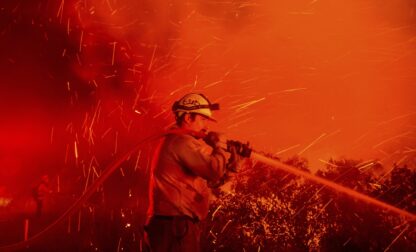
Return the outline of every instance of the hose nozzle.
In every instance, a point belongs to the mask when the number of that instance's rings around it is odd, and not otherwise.
[[[251,154],[252,150],[249,146],[249,143],[243,144],[242,142],[233,140],[227,140],[227,151],[230,152],[231,152],[231,148],[234,147],[236,151],[240,156],[249,158]]]

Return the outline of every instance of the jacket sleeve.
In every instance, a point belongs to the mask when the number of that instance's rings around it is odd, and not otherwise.
[[[225,151],[219,148],[215,148],[213,149],[209,146],[201,141],[197,140],[191,136],[187,136],[176,140],[173,147],[174,149],[178,160],[184,168],[188,170],[192,173],[205,179],[209,181],[214,181],[218,180],[225,174],[227,161]]]

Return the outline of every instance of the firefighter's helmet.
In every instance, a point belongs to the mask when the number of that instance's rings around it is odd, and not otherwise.
[[[219,103],[212,104],[203,94],[195,93],[189,93],[174,103],[172,109],[176,117],[180,117],[186,113],[194,113],[202,115],[210,119],[216,121],[212,116],[212,110],[219,110]]]

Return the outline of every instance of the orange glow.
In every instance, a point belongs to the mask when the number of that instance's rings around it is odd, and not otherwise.
[[[7,207],[10,203],[11,202],[11,198],[0,197],[0,207]]]
[[[321,167],[320,159],[337,158],[341,156],[380,159],[386,166],[404,157],[405,145],[414,148],[416,118],[414,96],[416,92],[414,69],[415,62],[413,37],[415,32],[405,23],[410,11],[404,3],[381,5],[371,1],[330,2],[326,1],[265,1],[251,3],[241,1],[241,5],[206,3],[193,5],[183,11],[188,14],[179,17],[177,40],[172,40],[170,62],[153,77],[149,92],[154,93],[157,101],[163,109],[185,92],[194,91],[203,92],[212,99],[221,103],[218,130],[228,133],[234,138],[249,140],[258,148],[276,152],[300,144],[282,155],[286,157],[300,153],[309,159],[314,170]],[[310,148],[303,150],[321,135],[325,135]],[[415,154],[407,158],[415,162]]]
[[[298,155],[308,160],[308,166],[313,172],[325,166],[331,166],[330,158],[364,160],[362,164],[381,164],[360,167],[360,171],[375,171],[376,167],[384,167],[380,180],[387,180],[395,164],[407,165],[413,169],[416,162],[416,75],[415,24],[416,2],[411,0],[382,1],[370,0],[333,1],[317,0],[205,0],[183,1],[147,0],[104,0],[16,1],[10,0],[1,2],[0,28],[0,84],[1,117],[0,128],[0,186],[12,192],[10,204],[0,198],[0,205],[14,205],[17,194],[30,198],[30,190],[42,174],[49,174],[57,193],[72,195],[95,183],[109,162],[145,136],[160,134],[175,121],[171,112],[172,103],[188,92],[203,92],[211,101],[221,103],[221,110],[214,115],[218,122],[209,129],[225,133],[228,139],[248,140],[253,148],[277,155],[282,160]],[[123,198],[111,194],[122,193],[128,180],[140,189],[132,188],[131,198],[144,202],[140,207],[146,207],[146,186],[152,147],[146,146],[137,157],[130,156],[108,187],[100,188],[112,203]],[[372,202],[377,205],[407,216],[398,209]],[[78,217],[79,224],[88,218],[84,213]],[[16,202],[18,211],[29,211]],[[221,232],[232,225],[227,222]],[[359,198],[354,192],[344,192]]]

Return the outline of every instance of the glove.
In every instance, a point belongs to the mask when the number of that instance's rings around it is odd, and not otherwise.
[[[238,141],[229,140],[228,142],[227,140],[227,151],[230,152],[234,151],[237,154],[243,157],[250,157],[252,150],[249,146],[249,143],[245,144],[242,143]]]
[[[214,148],[216,148],[218,143],[219,143],[220,139],[219,137],[219,133],[210,131],[203,139],[208,145]]]
[[[234,172],[237,172],[239,163],[241,158],[241,156],[237,153],[237,149],[235,145],[229,145],[227,141],[227,151],[230,152],[230,158],[228,159],[227,166],[226,165],[227,170]]]

